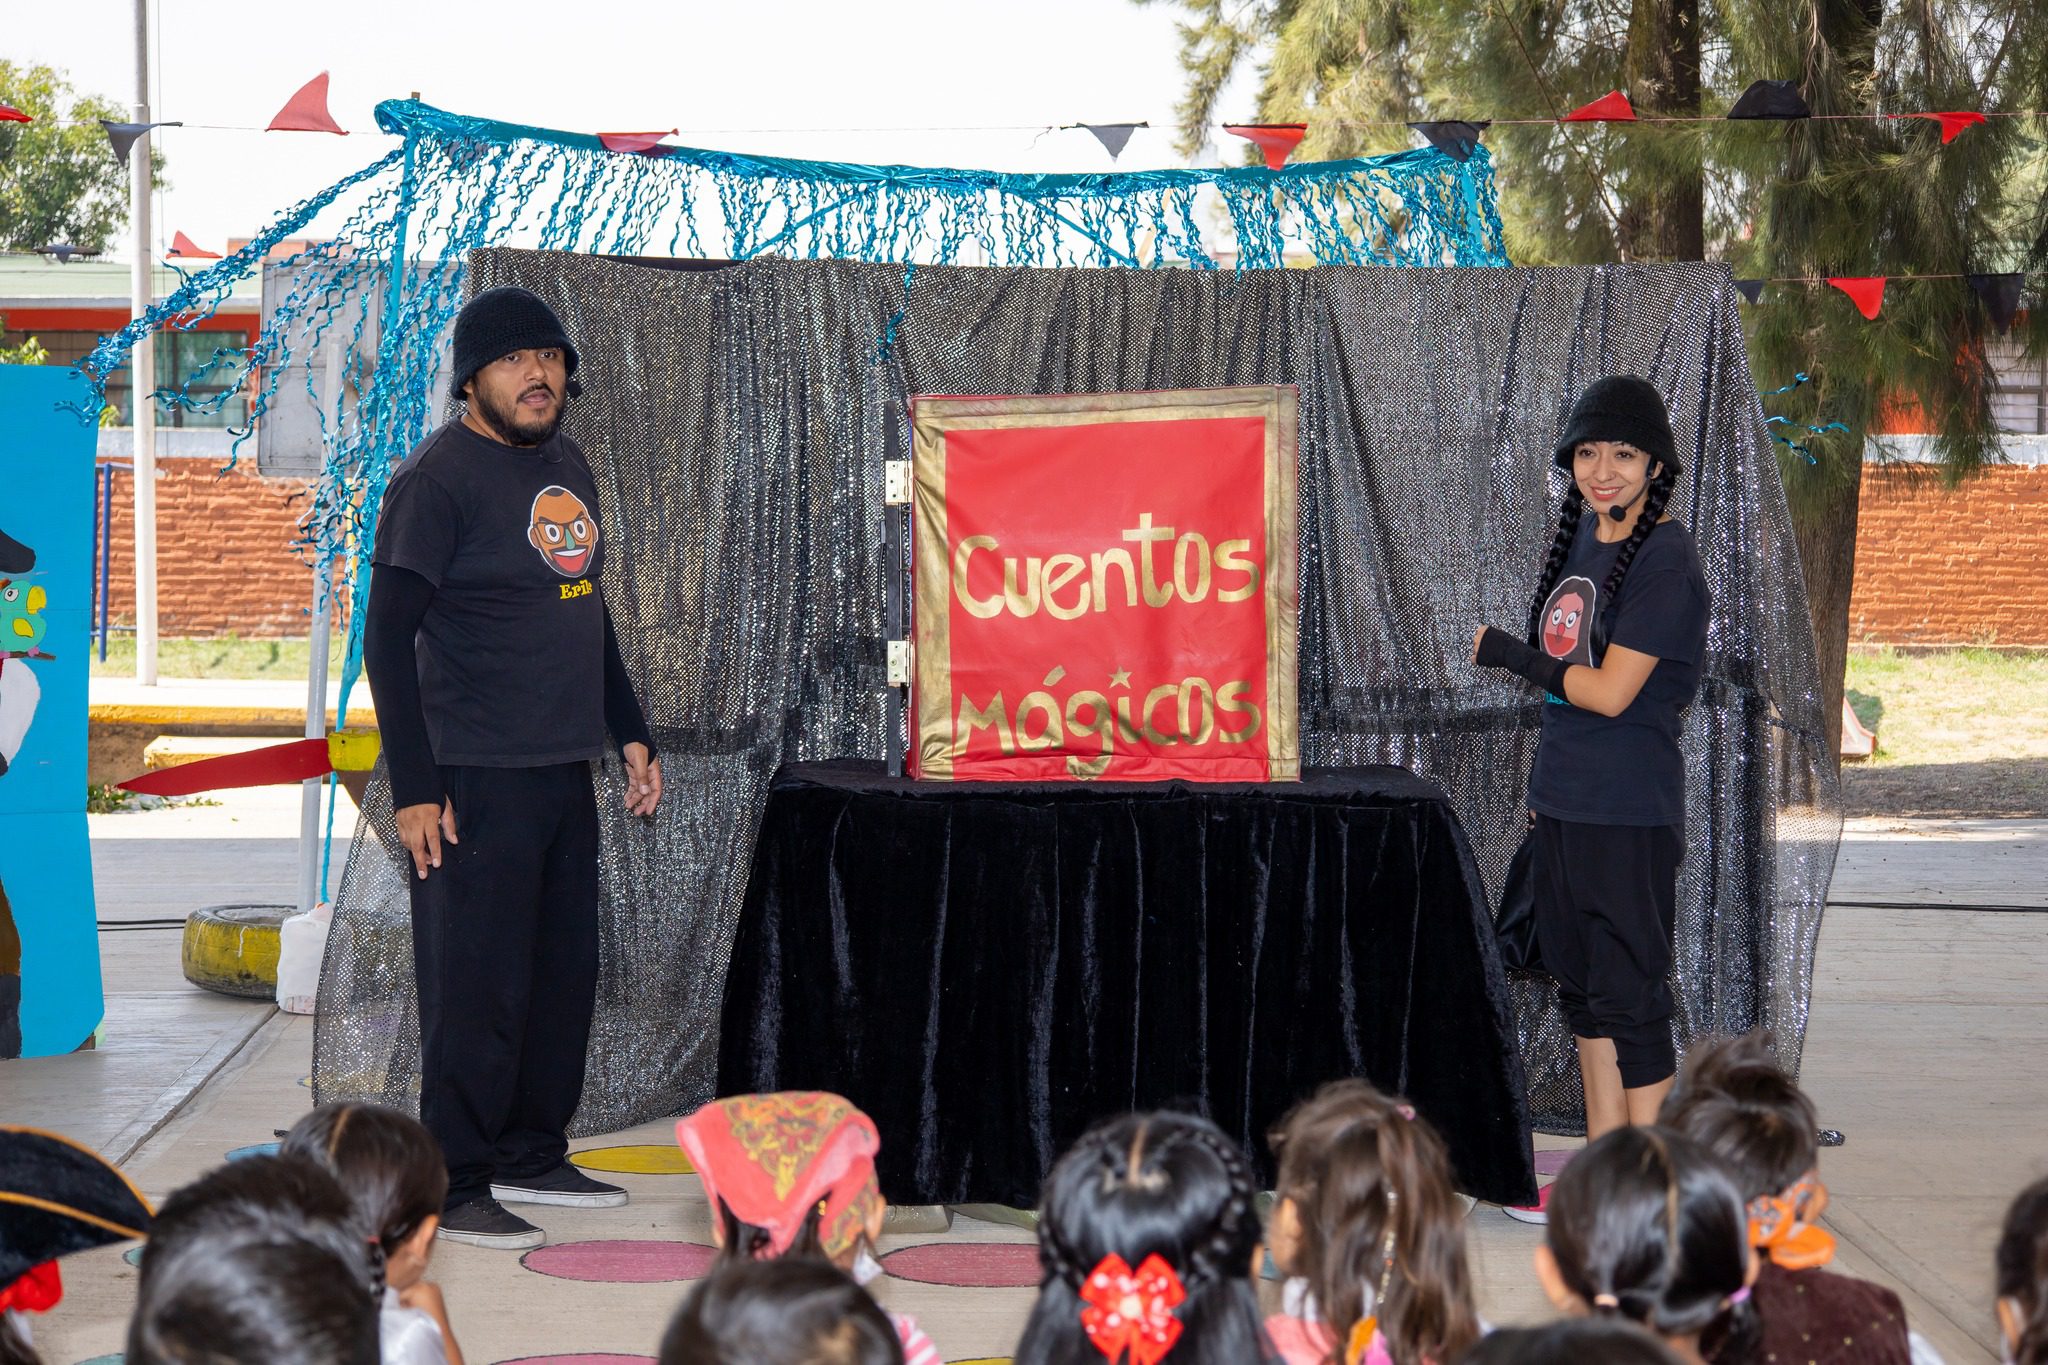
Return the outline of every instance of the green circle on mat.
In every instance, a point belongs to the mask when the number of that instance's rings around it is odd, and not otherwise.
[[[661,1175],[690,1174],[693,1169],[685,1153],[678,1146],[654,1144],[630,1144],[590,1149],[569,1153],[569,1161],[580,1169],[613,1173]]]

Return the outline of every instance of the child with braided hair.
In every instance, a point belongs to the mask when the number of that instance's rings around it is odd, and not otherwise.
[[[1624,1126],[1587,1145],[1553,1184],[1545,1244],[1535,1251],[1535,1270],[1546,1295],[1557,1308],[1570,1315],[1626,1319],[1650,1330],[1689,1365],[1706,1365],[1701,1339],[1710,1333],[1719,1342],[1713,1365],[1762,1365],[1756,1310],[1749,1299],[1758,1264],[1749,1244],[1746,1212],[1732,1173],[1718,1157],[1694,1141],[1655,1126]]]
[[[1176,1365],[1256,1365],[1277,1360],[1262,1330],[1251,1273],[1261,1237],[1256,1205],[1260,1185],[1245,1154],[1212,1123],[1194,1115],[1160,1112],[1112,1119],[1087,1132],[1055,1165],[1042,1190],[1039,1214],[1040,1292],[1014,1357],[1015,1365],[1152,1365],[1170,1355]]]
[[[1549,695],[1527,798],[1533,829],[1536,943],[1543,970],[1552,976],[1577,1043],[1590,1139],[1628,1123],[1651,1124],[1675,1072],[1670,988],[1678,872],[1684,849],[1685,770],[1679,744],[1683,713],[1698,690],[1706,643],[1710,596],[1688,528],[1664,513],[1682,469],[1663,399],[1646,379],[1615,375],[1595,382],[1575,402],[1554,452],[1554,463],[1572,476],[1532,604],[1528,640],[1488,626],[1475,634],[1474,661],[1536,682]],[[1542,1206],[1510,1213],[1540,1223]]]
[[[2009,1208],[1996,1251],[1996,1314],[2010,1365],[2048,1365],[2048,1178],[2025,1188]]]
[[[1267,1245],[1277,1266],[1289,1277],[1283,1292],[1284,1314],[1267,1319],[1267,1335],[1288,1365],[1448,1365],[1471,1347],[1485,1330],[1476,1312],[1463,1238],[1463,1211],[1456,1199],[1447,1152],[1435,1132],[1408,1107],[1356,1079],[1331,1082],[1292,1112],[1269,1139],[1280,1165]]]

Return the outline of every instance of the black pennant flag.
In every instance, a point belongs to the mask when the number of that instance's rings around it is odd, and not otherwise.
[[[113,157],[117,164],[124,166],[129,164],[133,144],[145,133],[154,128],[164,126],[183,126],[179,121],[163,121],[136,123],[99,120],[109,140]]]
[[[1746,89],[1726,115],[1729,120],[1795,120],[1812,118],[1811,111],[1794,81],[1783,80],[1757,80]]]
[[[1118,158],[1136,129],[1150,127],[1148,122],[1136,123],[1084,124],[1073,125],[1087,130],[1098,140],[1114,161]]]
[[[1733,281],[1734,286],[1745,298],[1749,303],[1753,305],[1758,303],[1766,281],[1762,279],[1738,279]]]
[[[2009,331],[2017,313],[2025,277],[2019,274],[1970,274],[1967,278],[1999,332],[2003,334]]]
[[[1410,128],[1422,134],[1432,147],[1460,162],[1468,160],[1479,142],[1482,131],[1490,126],[1490,120],[1446,120],[1408,123]]]

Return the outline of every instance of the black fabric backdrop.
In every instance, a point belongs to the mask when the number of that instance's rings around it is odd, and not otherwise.
[[[1203,1111],[1260,1157],[1266,1185],[1274,1176],[1263,1138],[1288,1109],[1326,1080],[1359,1075],[1411,1100],[1446,1138],[1463,1189],[1499,1203],[1534,1200],[1533,1158],[1510,1000],[1471,853],[1442,793],[1399,768],[1310,772],[1298,784],[934,784],[884,777],[879,765],[801,764],[779,773],[769,793],[723,1003],[720,1093],[821,1088],[844,1094],[874,1117],[885,1140],[877,1164],[884,1195],[897,1202],[1036,1204],[1039,1183],[1060,1152],[1101,1116],[1168,1106]]]
[[[1694,529],[1714,598],[1703,691],[1687,718],[1688,857],[1681,876],[1676,978],[1679,1035],[1771,1026],[1789,1063],[1803,1042],[1812,957],[1840,822],[1835,775],[1822,734],[1810,633],[1779,469],[1744,356],[1736,296],[1725,268],[1691,265],[1531,269],[1188,271],[916,269],[847,263],[770,260],[697,271],[573,254],[488,250],[470,256],[468,288],[523,283],[559,309],[583,357],[567,427],[591,454],[609,546],[603,586],[663,757],[670,795],[651,824],[621,814],[617,760],[603,764],[604,969],[578,1132],[607,1131],[696,1106],[714,1091],[720,997],[767,785],[783,762],[883,755],[881,502],[884,432],[909,392],[1021,394],[1294,383],[1300,390],[1300,701],[1303,762],[1328,768],[1392,762],[1430,778],[1450,795],[1489,887],[1496,887],[1519,834],[1539,704],[1517,684],[1467,664],[1475,624],[1521,628],[1562,485],[1549,453],[1569,402],[1599,374],[1644,373],[1667,395],[1687,470],[1670,510]],[[316,1033],[315,1096],[415,1103],[418,1043],[405,892],[385,783],[376,781],[350,858],[330,935]],[[1547,980],[1515,980],[1517,1029],[1538,1128],[1569,1132],[1583,1124],[1573,1046]]]

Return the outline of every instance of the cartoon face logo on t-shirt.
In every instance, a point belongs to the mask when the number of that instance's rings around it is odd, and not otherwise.
[[[582,500],[569,489],[551,484],[539,492],[532,506],[528,539],[554,571],[565,577],[576,577],[586,572],[592,563],[599,538],[597,521]]]
[[[1575,664],[1592,665],[1592,619],[1597,606],[1597,590],[1589,579],[1575,575],[1560,581],[1547,600],[1539,626],[1542,647],[1549,656]]]

